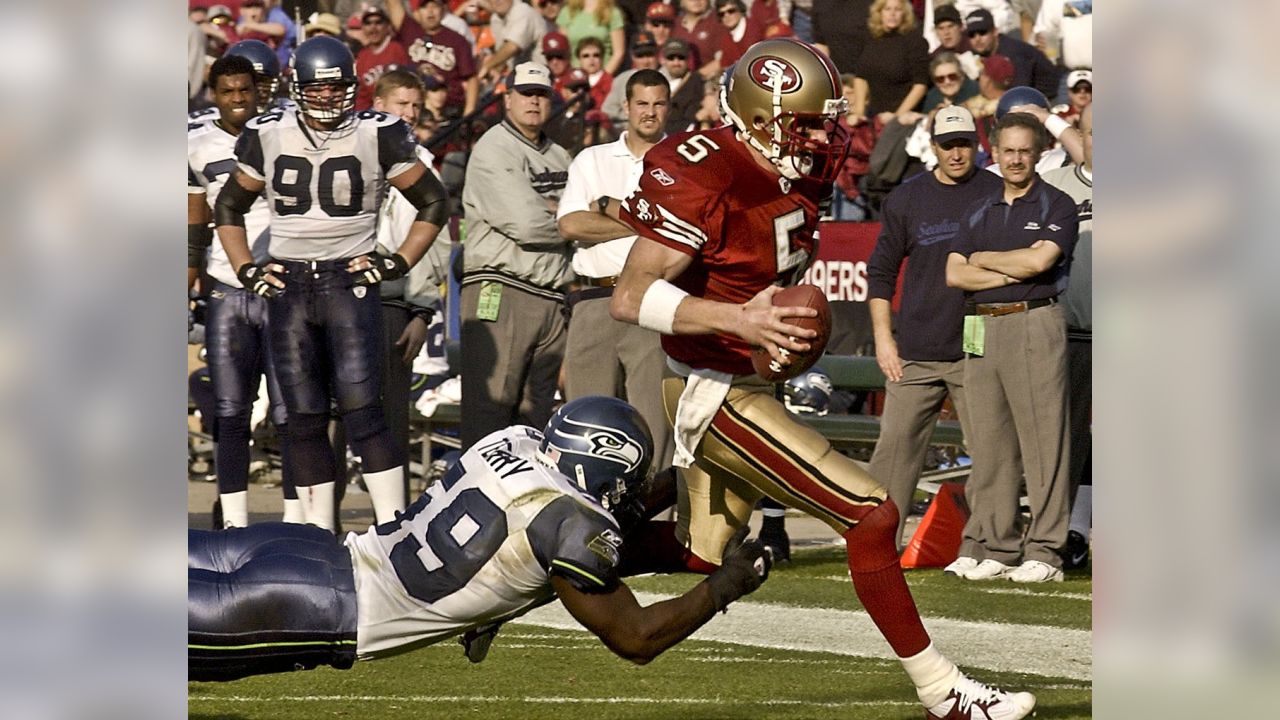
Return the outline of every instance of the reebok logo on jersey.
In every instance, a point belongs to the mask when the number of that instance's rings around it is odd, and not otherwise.
[[[676,181],[663,168],[656,168],[650,171],[650,175],[662,185],[665,186],[672,186]]]
[[[1048,230],[1055,232],[1060,231],[1061,227],[1055,224],[1051,224],[1048,226]]]
[[[1026,223],[1023,229],[1028,230],[1037,231],[1041,229],[1039,223],[1034,221],[1030,221]]]

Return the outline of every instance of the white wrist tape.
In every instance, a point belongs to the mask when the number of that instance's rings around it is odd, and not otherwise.
[[[1043,123],[1045,127],[1056,140],[1067,130],[1071,127],[1070,122],[1054,114],[1050,114]]]
[[[662,279],[657,279],[649,286],[641,300],[638,316],[639,326],[665,334],[673,334],[673,327],[677,308],[688,293]]]

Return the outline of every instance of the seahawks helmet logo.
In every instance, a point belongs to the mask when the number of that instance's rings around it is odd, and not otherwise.
[[[801,74],[790,62],[776,56],[763,56],[753,61],[749,69],[749,74],[753,81],[770,91],[774,90],[775,84],[779,84],[778,93],[791,93],[800,89],[802,82]]]
[[[591,445],[590,453],[595,456],[615,461],[624,465],[626,472],[631,472],[638,468],[643,456],[643,450],[640,445],[623,433],[611,430],[593,431],[585,437]]]

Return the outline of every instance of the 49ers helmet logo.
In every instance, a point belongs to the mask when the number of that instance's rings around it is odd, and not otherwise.
[[[774,56],[763,56],[753,61],[749,69],[750,76],[754,82],[772,91],[779,78],[781,82],[780,92],[785,94],[797,91],[801,86],[803,80],[798,70],[787,60]]]

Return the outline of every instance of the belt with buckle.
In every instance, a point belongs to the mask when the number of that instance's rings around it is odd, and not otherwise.
[[[579,283],[584,287],[607,288],[614,288],[617,284],[618,280],[618,276],[609,276],[607,277],[592,278],[588,277],[579,277]]]
[[[966,308],[966,315],[991,316],[1001,316],[1025,312],[1037,308],[1057,304],[1057,298],[1049,298],[1009,303],[981,303],[973,304]]]

